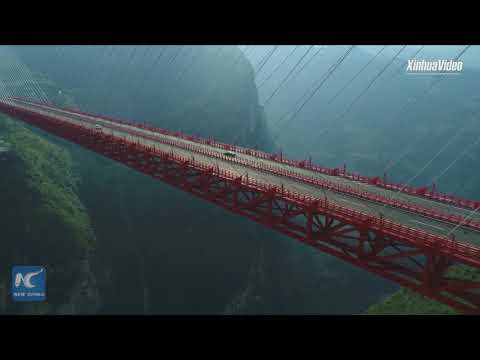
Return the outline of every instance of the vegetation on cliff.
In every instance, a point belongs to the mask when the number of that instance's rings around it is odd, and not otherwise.
[[[373,305],[367,310],[367,314],[372,315],[451,315],[458,314],[458,312],[448,306],[425,297],[408,289],[401,289],[381,303]],[[480,270],[462,266],[457,266],[452,268],[447,274],[448,275],[457,278],[469,280],[478,280],[480,277]]]
[[[48,270],[47,306],[38,303],[39,311],[52,312],[58,306],[68,301],[69,289],[75,282],[78,275],[79,261],[84,257],[85,251],[94,245],[94,238],[91,230],[89,218],[78,196],[77,180],[72,169],[72,160],[67,150],[46,140],[19,123],[4,116],[0,116],[0,139],[9,144],[9,151],[1,153],[0,160],[0,241],[2,249],[0,255],[1,273],[5,274],[0,281],[8,285],[12,265],[33,264],[46,265]],[[7,302],[6,312],[22,312],[25,308],[15,307],[19,304]]]

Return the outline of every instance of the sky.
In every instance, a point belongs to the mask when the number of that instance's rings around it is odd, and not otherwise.
[[[426,45],[424,49],[415,57],[419,60],[437,60],[454,58],[466,45]],[[464,63],[464,69],[471,67],[476,68],[480,68],[480,46],[476,45],[472,45],[462,57],[461,59]],[[402,59],[407,60],[422,46],[420,45],[410,45],[398,56]],[[397,52],[401,45],[391,45],[386,48],[381,55],[382,57],[391,58]],[[383,45],[359,45],[358,47],[367,52],[374,56]],[[272,48],[272,46],[267,46],[259,45],[257,49],[266,48],[264,49]],[[335,45],[323,45],[325,47],[333,46]],[[249,57],[249,51],[247,51],[247,57]],[[322,48],[322,45],[314,45],[317,46]],[[244,45],[239,48],[243,49]]]
[[[432,60],[453,59],[466,45],[428,45],[415,57],[419,60],[425,59],[426,60]],[[480,46],[471,46],[461,59],[464,63],[464,67],[471,67],[480,68]],[[405,60],[410,59],[409,55],[413,54],[422,46],[418,45],[414,45],[412,46],[408,46],[401,55],[399,56]],[[383,55],[385,57],[391,57],[398,50],[399,46],[398,45],[392,46],[386,49]],[[362,49],[372,54],[376,53],[381,46],[362,46]]]

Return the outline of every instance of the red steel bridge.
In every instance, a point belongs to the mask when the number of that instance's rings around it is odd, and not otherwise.
[[[371,177],[350,173],[344,168],[325,168],[306,161],[289,160],[280,154],[272,154],[144,125],[14,97],[0,100],[0,112],[54,135],[74,143],[241,216],[245,217],[372,273],[376,274],[467,314],[480,314],[480,281],[458,277],[453,269],[460,266],[480,268],[480,215],[476,213],[480,206],[480,201],[473,201],[438,192],[434,189],[426,187],[419,188],[390,183],[381,177]]]

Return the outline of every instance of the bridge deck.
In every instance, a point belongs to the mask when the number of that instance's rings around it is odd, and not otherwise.
[[[123,137],[129,140],[156,147],[165,151],[172,151],[177,154],[189,158],[194,157],[196,160],[234,172],[240,176],[248,174],[248,177],[274,184],[319,198],[326,198],[341,205],[375,215],[382,213],[384,217],[405,225],[435,234],[445,235],[457,225],[419,214],[388,206],[316,186],[296,179],[265,172],[248,166],[248,164],[262,164],[278,170],[291,170],[311,178],[327,180],[338,184],[347,185],[374,194],[378,194],[388,198],[393,198],[448,214],[452,214],[464,217],[470,214],[469,210],[456,207],[443,203],[407,194],[385,189],[335,176],[326,175],[311,171],[241,153],[236,153],[235,159],[240,161],[230,161],[223,156],[225,151],[216,147],[190,141],[173,136],[161,134],[150,130],[137,128],[130,125],[117,123],[106,119],[20,100],[15,100],[15,105],[47,115],[54,116],[62,120],[89,128],[94,128],[96,124],[102,125],[102,131],[114,136]],[[455,232],[456,239],[480,246],[480,232],[465,226],[461,226]],[[480,214],[476,214],[470,219],[480,221]],[[185,146],[194,147],[200,151],[191,151]],[[201,151],[216,154],[218,157],[204,154]]]

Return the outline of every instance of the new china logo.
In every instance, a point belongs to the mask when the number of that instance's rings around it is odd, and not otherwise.
[[[12,278],[11,291],[13,300],[18,301],[44,301],[46,298],[46,268],[42,266],[14,266],[12,270]]]

